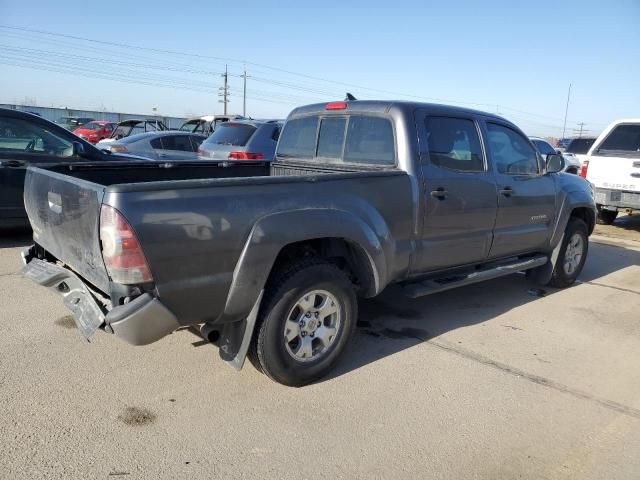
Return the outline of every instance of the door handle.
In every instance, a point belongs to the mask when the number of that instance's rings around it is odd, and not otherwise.
[[[14,160],[6,160],[1,163],[3,166],[15,168],[24,166],[25,162],[24,161]]]
[[[513,191],[511,187],[507,187],[504,189],[499,190],[499,193],[502,195],[506,197],[510,197],[513,193]]]
[[[441,200],[445,199],[448,193],[444,188],[440,187],[435,190],[430,192],[431,197],[436,198]]]

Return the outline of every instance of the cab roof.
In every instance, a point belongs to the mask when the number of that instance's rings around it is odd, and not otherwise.
[[[409,101],[385,100],[353,100],[355,101],[337,102],[329,102],[312,104],[296,108],[291,112],[290,116],[296,116],[316,113],[329,114],[333,112],[337,114],[352,113],[376,113],[378,114],[387,113],[393,109],[397,109],[407,111],[411,111],[421,108],[436,111],[440,113],[463,114],[479,115],[497,120],[506,121],[503,117],[486,112],[467,108],[440,104]],[[345,103],[346,107],[342,109],[328,110],[326,108],[328,104],[340,104]]]

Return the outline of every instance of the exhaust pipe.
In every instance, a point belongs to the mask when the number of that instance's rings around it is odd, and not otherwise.
[[[220,331],[215,327],[211,325],[204,323],[200,328],[200,334],[202,338],[214,344],[219,340],[220,336]]]

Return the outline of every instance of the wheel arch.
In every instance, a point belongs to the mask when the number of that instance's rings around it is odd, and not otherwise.
[[[550,238],[549,250],[553,250],[561,241],[570,218],[574,217],[582,219],[587,224],[589,236],[592,233],[595,226],[596,212],[595,204],[593,198],[585,191],[581,190],[569,192],[563,197],[562,202],[558,210],[556,221],[553,232]]]
[[[287,260],[302,255],[315,255],[327,257],[346,270],[356,283],[362,296],[372,296],[380,292],[387,282],[387,259],[386,252],[391,247],[385,244],[391,238],[385,224],[375,229],[361,218],[349,212],[325,209],[308,209],[295,211],[281,212],[264,217],[255,223],[245,243],[243,250],[234,270],[232,281],[222,316],[218,321],[224,323],[244,319],[249,312],[274,271]]]

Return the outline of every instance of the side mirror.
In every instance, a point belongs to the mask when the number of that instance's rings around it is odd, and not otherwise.
[[[564,169],[565,165],[564,157],[559,154],[548,154],[546,160],[546,169],[547,173],[556,173],[561,171]]]
[[[79,157],[83,157],[85,155],[85,151],[84,146],[81,142],[74,141],[72,145],[73,151],[73,156]]]

